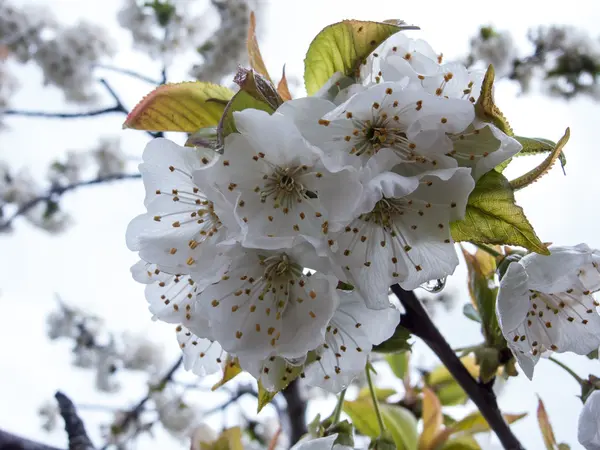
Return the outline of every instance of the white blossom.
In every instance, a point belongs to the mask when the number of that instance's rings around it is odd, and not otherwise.
[[[89,163],[89,155],[83,152],[67,151],[64,161],[56,161],[50,165],[47,176],[52,185],[60,185],[73,184],[78,182],[81,180],[82,172],[85,170]]]
[[[121,147],[119,138],[111,137],[113,138],[104,138],[100,140],[98,147],[97,147],[91,151],[91,156],[94,160],[97,166],[97,177],[105,177],[116,174],[122,173],[126,164],[126,156],[123,152]]]
[[[379,344],[392,336],[400,320],[400,312],[391,305],[384,309],[374,310],[368,309],[365,304],[365,300],[356,292],[341,292],[339,305],[326,330],[325,341],[316,351],[317,355],[316,361],[306,367],[305,372],[307,383],[314,386],[318,386],[332,393],[337,393],[348,386],[355,377],[364,372],[367,359],[373,345]]]
[[[600,391],[594,391],[587,399],[581,412],[579,417],[578,428],[578,440],[580,444],[584,446],[586,450],[600,450]]]
[[[49,8],[29,4],[16,6],[8,0],[3,0],[0,4],[0,47],[7,47],[12,55],[16,57],[18,61],[25,63],[30,59],[41,41],[42,32],[54,29],[56,25],[54,16]]]
[[[200,411],[192,405],[188,404],[183,400],[182,395],[169,385],[163,389],[159,390],[153,390],[150,395],[155,404],[160,422],[165,429],[173,436],[179,438],[189,438],[200,423],[201,417]]]
[[[159,57],[169,63],[172,59],[174,54],[185,50],[198,44],[199,36],[203,28],[203,18],[192,13],[189,2],[178,0],[168,3],[173,8],[169,15],[159,19],[158,15],[153,7],[137,0],[125,0],[123,8],[117,13],[117,19],[120,25],[131,32],[134,47],[154,57]]]
[[[338,304],[338,296],[335,290],[338,281],[330,275],[331,269],[327,258],[317,256],[312,246],[307,243],[302,243],[284,251],[258,250],[248,249],[233,261],[220,281],[206,288],[198,297],[203,321],[197,327],[193,319],[187,327],[196,335],[216,339],[224,350],[241,358],[263,360],[274,353],[285,358],[303,357],[307,351],[314,349],[323,342],[327,326]],[[311,275],[303,272],[306,267],[319,271]],[[204,318],[210,322],[208,333],[204,328]]]
[[[95,99],[96,93],[93,88],[94,80],[92,70],[103,58],[114,54],[114,47],[102,27],[86,22],[81,22],[73,26],[56,30],[53,39],[46,39],[41,42],[34,56],[35,60],[43,71],[45,83],[49,85],[53,85],[63,90],[68,101],[79,102],[88,102]]]
[[[597,311],[598,302],[592,297],[592,293],[600,288],[600,275],[598,267],[600,260],[600,253],[583,244],[573,247],[553,247],[549,256],[530,253],[519,261],[511,263],[501,282],[497,302],[497,315],[502,332],[525,374],[532,379],[535,364],[542,354],[549,352],[572,352],[585,355],[600,346],[600,317]]]
[[[226,75],[235,72],[239,65],[247,63],[247,49],[246,44],[250,12],[259,5],[255,2],[250,2],[246,0],[215,0],[211,2],[216,9],[220,18],[220,23],[215,33],[197,49],[203,59],[202,64],[194,65],[190,71],[190,75],[199,80],[217,82]]]
[[[294,359],[280,357],[275,354],[261,361],[240,357],[241,367],[260,380],[265,389],[276,392],[284,388],[297,376],[304,378],[309,385],[319,387],[336,394],[348,386],[355,378],[364,372],[371,348],[389,338],[394,332],[400,320],[400,311],[388,303],[388,308],[376,310],[368,309],[363,298],[356,291],[350,292],[338,291],[339,304],[326,329],[325,337],[320,345],[305,355]]]
[[[112,393],[118,391],[120,388],[120,383],[116,379],[115,374],[118,369],[120,364],[120,360],[114,352],[112,348],[106,348],[108,349],[96,351],[96,371],[95,384],[97,389],[102,392]]]
[[[348,221],[362,190],[358,173],[350,168],[333,173],[327,170],[321,160],[322,152],[304,139],[290,118],[276,113],[272,115],[256,109],[233,113],[240,134],[230,134],[225,141],[225,152],[207,172],[196,172],[195,179],[198,184],[214,186],[234,205],[236,217],[244,233],[243,244],[248,247],[269,248],[273,249],[290,247],[302,236],[318,247],[330,231],[335,231]]]
[[[232,235],[238,229],[231,210],[219,194],[212,195],[210,199],[193,181],[193,172],[211,166],[206,151],[183,147],[165,139],[155,139],[148,144],[143,156],[144,162],[139,166],[146,190],[145,204],[148,212],[137,217],[129,224],[127,231],[127,244],[130,249],[138,252],[142,259],[156,264],[162,270],[170,274],[194,274],[194,282],[203,286],[217,279],[228,260],[224,255],[227,246],[222,246]]]
[[[453,273],[459,262],[450,233],[450,222],[459,219],[464,215],[468,196],[474,187],[474,182],[467,167],[433,171],[413,177],[406,177],[390,172],[383,172],[368,182],[355,218],[343,231],[332,237],[336,247],[334,259],[349,272],[351,281],[361,292],[370,308],[386,308],[388,303],[388,289],[391,284],[398,283],[405,289],[414,289],[429,280],[442,278]],[[385,156],[384,151],[378,157]]]
[[[204,444],[210,444],[218,439],[218,435],[214,429],[208,425],[204,423],[202,423],[193,431],[191,439],[191,450],[204,450],[205,448]]]
[[[460,133],[474,120],[474,108],[470,103],[456,99],[439,98],[418,88],[408,88],[405,82],[393,83],[381,83],[353,96],[346,102],[321,117],[315,114],[325,109],[322,99],[291,101],[281,113],[293,116],[306,139],[323,150],[325,154],[324,162],[330,170],[339,170],[346,166],[361,167],[382,148],[392,149],[399,157],[402,163],[414,165],[420,170],[431,170],[444,167],[456,167],[456,162],[445,154],[452,152],[452,142],[446,133]]]
[[[45,431],[50,432],[54,430],[59,422],[60,418],[60,414],[57,402],[52,400],[53,401],[47,401],[42,404],[38,410],[38,414],[42,420],[42,427]]]
[[[482,60],[489,64],[492,64],[498,77],[504,77],[510,74],[513,67],[513,62],[516,57],[516,48],[509,32],[505,31],[498,31],[486,28],[490,35],[485,36],[481,33],[471,39],[470,44],[472,57],[477,60]]]
[[[161,370],[164,364],[164,359],[163,348],[150,340],[144,334],[135,334],[128,332],[123,334],[122,338],[123,344],[123,349],[120,354],[124,368],[133,370],[156,371]]]

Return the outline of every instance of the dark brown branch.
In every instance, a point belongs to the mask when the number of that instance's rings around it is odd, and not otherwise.
[[[46,445],[42,443],[37,442],[9,433],[3,430],[0,430],[0,450],[63,450],[56,447]]]
[[[430,318],[423,306],[412,291],[405,291],[398,285],[392,285],[391,289],[401,302],[406,311],[401,320],[401,324],[412,333],[423,340],[434,352],[475,404],[500,440],[505,449],[512,450],[525,450],[514,434],[504,419],[498,406],[496,397],[492,389],[493,381],[486,384],[477,382],[463,365]]]
[[[74,404],[68,397],[59,391],[54,394],[59,406],[60,413],[65,423],[65,430],[67,433],[69,445],[69,450],[94,450],[94,446],[87,434],[84,423],[78,415]]]
[[[307,433],[306,418],[305,419],[306,414],[307,402],[302,396],[298,379],[293,380],[282,392],[287,404],[287,411],[290,427],[290,441],[292,445],[299,441],[302,436]]]

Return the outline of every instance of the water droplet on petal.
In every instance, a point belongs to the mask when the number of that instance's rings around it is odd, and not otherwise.
[[[441,292],[444,288],[446,284],[446,277],[445,277],[441,279],[436,279],[428,281],[419,286],[430,293],[437,293]]]

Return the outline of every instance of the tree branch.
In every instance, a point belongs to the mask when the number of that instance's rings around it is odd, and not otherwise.
[[[131,179],[140,179],[142,174],[136,173],[134,174],[116,174],[100,177],[93,179],[62,186],[60,185],[53,186],[46,194],[34,198],[20,206],[14,214],[4,221],[0,221],[0,232],[8,230],[14,220],[18,217],[27,213],[28,212],[40,203],[52,201],[69,191],[75,190],[80,187],[95,185],[113,181]]]
[[[299,441],[302,436],[307,433],[306,418],[307,401],[301,396],[299,381],[295,378],[282,392],[287,404],[287,411],[290,427],[290,444],[292,445]]]
[[[55,397],[58,403],[61,415],[65,422],[65,430],[67,433],[69,445],[69,450],[94,450],[94,446],[87,434],[84,423],[78,415],[74,404],[68,397],[59,391],[60,392],[56,392]]]
[[[107,70],[134,78],[145,82],[151,84],[156,85],[163,84],[159,81],[146,76],[133,70],[118,67],[109,65],[104,65],[101,64],[94,66],[101,69]]]
[[[139,401],[133,408],[126,413],[119,425],[119,429],[125,430],[131,421],[135,420],[143,411],[146,403],[150,400],[152,392],[157,389],[161,389],[165,387],[165,385],[171,381],[174,375],[183,363],[183,356],[181,356],[173,365],[169,370],[160,380],[156,385],[150,387],[146,396]],[[101,450],[106,450],[110,444],[105,444]]]
[[[38,111],[33,111],[13,109],[4,110],[3,114],[11,116],[17,116],[41,118],[53,118],[66,119],[92,117],[114,113],[120,113],[127,112],[121,110],[119,106],[115,106],[86,112],[68,113],[52,112]]]
[[[492,390],[493,381],[486,384],[477,382],[470,374],[455,354],[430,318],[425,309],[412,291],[406,291],[396,284],[391,286],[393,292],[401,302],[406,311],[401,320],[402,326],[421,339],[430,347],[475,404],[500,440],[505,449],[514,450],[525,450],[504,419],[498,406],[495,394]]]
[[[9,433],[3,430],[0,430],[0,450],[63,450],[56,447],[46,445],[42,443],[37,442]]]

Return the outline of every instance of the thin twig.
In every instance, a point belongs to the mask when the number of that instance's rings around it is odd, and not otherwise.
[[[150,84],[156,85],[163,84],[158,80],[153,79],[133,70],[118,67],[109,65],[96,65],[97,68],[108,70],[117,73],[129,76],[130,77],[135,78]]]
[[[67,185],[58,185],[54,186],[45,194],[34,198],[20,206],[14,214],[5,220],[0,222],[0,232],[4,231],[9,229],[13,221],[18,217],[27,213],[40,203],[47,202],[55,200],[66,192],[74,190],[80,187],[90,186],[119,180],[134,179],[141,178],[141,174],[137,173],[132,174],[117,174],[100,177]]]
[[[213,414],[217,412],[223,411],[230,406],[234,404],[242,397],[246,395],[251,395],[258,398],[258,394],[251,386],[241,385],[237,390],[230,398],[221,404],[208,410],[202,412],[203,416],[208,416]]]
[[[180,357],[171,367],[167,373],[162,377],[156,385],[150,386],[147,395],[143,398],[132,408],[128,411],[119,423],[119,429],[125,430],[129,424],[131,422],[138,418],[144,410],[146,404],[151,398],[152,394],[155,390],[159,390],[165,387],[172,379],[174,375],[181,366],[183,362],[183,357]],[[111,445],[107,442],[100,450],[105,450]]]
[[[434,352],[474,403],[500,440],[505,449],[512,450],[523,450],[524,448],[514,434],[504,419],[498,406],[496,397],[492,389],[493,381],[485,384],[479,383],[474,379],[455,354],[452,349],[434,324],[423,306],[412,291],[406,291],[396,284],[391,286],[393,292],[401,302],[407,312],[402,317],[401,325],[423,340]]]
[[[298,379],[294,379],[282,392],[287,404],[287,411],[290,427],[290,444],[292,445],[299,441],[302,436],[307,433],[307,429],[305,417],[306,413],[307,403],[300,393],[300,387]]]
[[[92,117],[108,114],[117,113],[124,113],[118,106],[111,107],[95,110],[83,112],[68,113],[24,110],[14,109],[9,109],[4,111],[3,114],[11,116],[17,116],[41,118],[49,118],[68,119]]]
[[[84,423],[78,415],[74,404],[66,395],[60,392],[56,392],[55,397],[59,406],[60,413],[65,423],[65,430],[67,433],[69,445],[69,450],[94,450],[94,446],[86,432]]]

